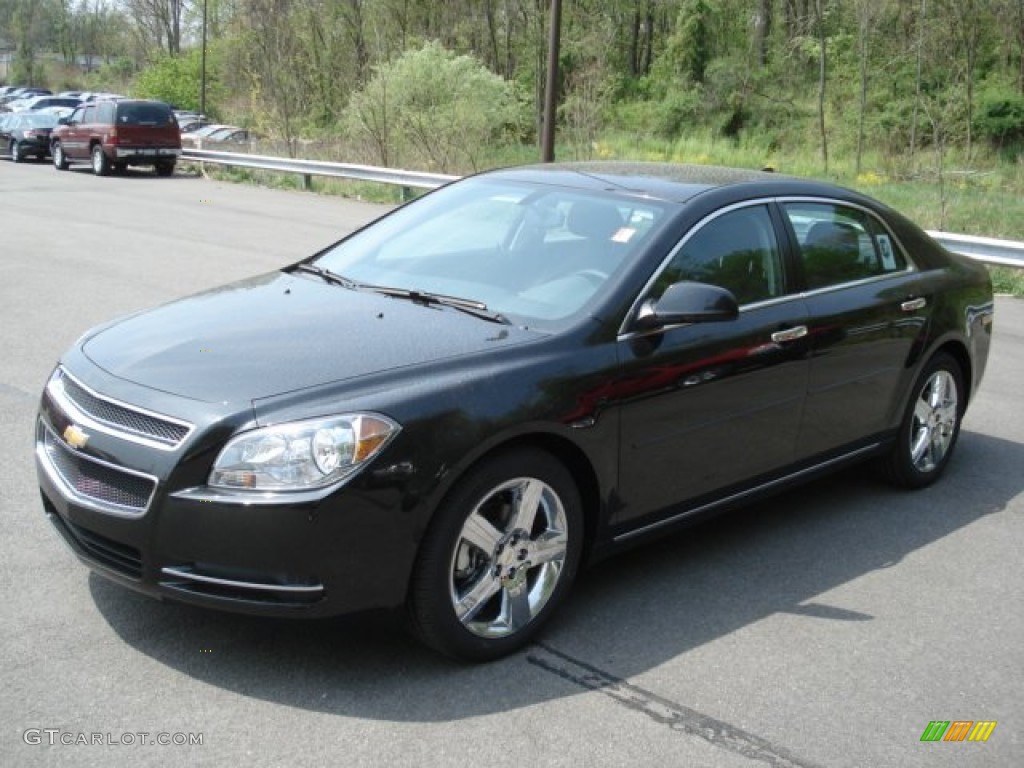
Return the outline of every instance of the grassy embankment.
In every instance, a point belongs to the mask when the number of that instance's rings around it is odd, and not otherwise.
[[[769,166],[779,173],[828,180],[863,192],[896,208],[926,229],[1024,241],[1024,157],[1009,162],[986,150],[977,151],[971,163],[952,152],[942,159],[943,173],[936,172],[940,160],[931,152],[921,151],[916,158],[884,159],[873,153],[866,153],[860,174],[855,172],[852,154],[834,150],[826,175],[818,149],[812,145],[784,153],[766,148],[755,140],[736,142],[697,134],[670,141],[643,138],[626,133],[610,133],[585,152],[574,151],[573,147],[558,147],[558,160],[591,159],[660,161],[758,168]],[[399,190],[380,185],[314,178],[310,187],[320,193],[341,195],[382,202],[399,202]],[[209,174],[219,177],[277,187],[302,188],[300,177],[240,169],[218,170],[208,169]],[[1024,269],[991,268],[995,291],[1024,297]],[[537,151],[531,147],[506,148],[489,160],[492,167],[537,161]],[[915,172],[900,168],[914,163]]]

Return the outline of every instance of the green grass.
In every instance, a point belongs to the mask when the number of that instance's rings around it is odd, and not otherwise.
[[[991,267],[990,271],[993,283],[993,288],[996,293],[1013,295],[1019,297],[1024,297],[1024,269],[1017,269],[1005,267]]]
[[[936,173],[937,159],[932,152],[922,151],[912,161],[905,157],[886,157],[875,151],[866,151],[860,174],[854,167],[851,152],[834,146],[827,174],[813,136],[804,146],[786,152],[753,137],[736,141],[719,138],[709,130],[669,140],[625,132],[608,132],[602,139],[586,147],[558,146],[555,154],[559,160],[633,160],[718,165],[758,169],[769,167],[780,173],[829,181],[861,191],[899,210],[925,229],[1024,241],[1024,158],[1012,163],[980,150],[969,162],[952,151],[943,159],[944,173]],[[236,168],[207,167],[207,174],[214,178],[286,189],[305,189],[322,194],[338,195],[373,202],[395,204],[402,201],[402,190],[388,185],[314,177],[306,184],[301,176]],[[487,168],[538,162],[538,150],[531,146],[498,147],[489,157]],[[997,291],[1024,297],[1024,269],[992,268],[994,286]]]

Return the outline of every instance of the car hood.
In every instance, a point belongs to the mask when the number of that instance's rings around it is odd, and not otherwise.
[[[493,350],[539,338],[538,332],[488,322],[450,308],[423,305],[370,292],[352,290],[322,282],[319,278],[277,272],[224,286],[131,316],[102,329],[85,340],[81,351],[98,366],[113,375],[149,388],[208,402],[251,400],[347,379]]]

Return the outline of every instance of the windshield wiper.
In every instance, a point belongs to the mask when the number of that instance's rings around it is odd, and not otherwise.
[[[343,276],[333,272],[331,270],[308,263],[300,263],[294,266],[295,271],[300,271],[318,276],[326,282],[351,289],[359,288],[359,284]]]
[[[485,303],[474,300],[433,293],[420,290],[371,285],[360,285],[359,287],[391,297],[405,299],[425,305],[435,304],[453,308],[457,310],[488,321],[508,325],[512,323],[503,315],[488,309]]]

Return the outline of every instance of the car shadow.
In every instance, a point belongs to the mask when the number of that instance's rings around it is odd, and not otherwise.
[[[160,177],[152,168],[141,166],[139,167],[130,167],[123,171],[119,172],[112,171],[103,178],[116,179],[135,179],[139,180],[146,179],[165,181],[176,179],[187,179],[195,177],[188,173],[182,173],[177,168],[172,176]],[[67,168],[68,173],[87,175],[94,175],[91,165],[75,163]]]
[[[964,431],[955,461],[939,485],[919,492],[896,491],[859,466],[693,527],[602,562],[582,574],[571,598],[538,644],[508,658],[485,665],[463,665],[434,654],[407,637],[389,619],[292,621],[252,618],[150,600],[91,575],[90,588],[95,604],[112,629],[132,648],[190,677],[243,695],[313,711],[390,721],[441,722],[512,710],[585,691],[531,661],[536,653],[555,653],[583,664],[610,667],[617,678],[630,678],[771,615],[785,611],[832,621],[872,621],[872,616],[816,602],[816,596],[879,569],[893,567],[915,551],[945,537],[987,515],[998,513],[1024,489],[1022,444]]]

